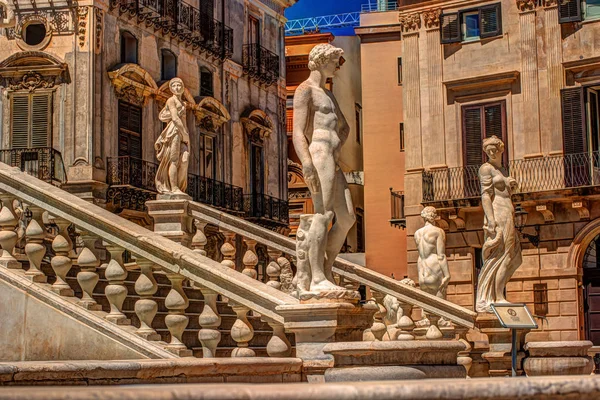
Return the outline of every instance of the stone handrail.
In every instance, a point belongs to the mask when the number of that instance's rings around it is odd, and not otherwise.
[[[62,219],[74,224],[83,231],[98,237],[111,244],[130,251],[138,256],[155,264],[168,273],[177,274],[191,281],[195,284],[225,296],[232,301],[261,314],[262,318],[282,325],[285,319],[275,311],[276,306],[299,303],[297,299],[201,255],[187,248],[99,207],[95,206],[84,200],[61,189],[41,181],[5,164],[0,163],[0,192],[18,198],[30,206],[45,210],[54,217]]]
[[[377,272],[338,257],[335,262],[333,272],[349,280],[361,283],[379,292],[396,297],[399,301],[419,307],[427,312],[440,316],[458,325],[468,328],[474,328],[477,313],[448,301],[429,294],[413,287],[408,286]],[[259,242],[269,247],[295,257],[296,252],[294,240],[239,218],[200,203],[190,202],[188,210],[193,218],[212,224],[220,228]]]

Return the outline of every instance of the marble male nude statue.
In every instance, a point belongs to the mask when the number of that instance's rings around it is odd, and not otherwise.
[[[350,128],[334,96],[325,86],[327,79],[332,77],[344,61],[342,57],[343,50],[328,44],[319,44],[310,51],[308,67],[311,71],[309,78],[299,85],[295,93],[294,104],[293,144],[302,165],[304,179],[311,194],[316,214],[321,214],[325,218],[314,218],[311,223],[329,224],[335,214],[335,221],[325,236],[323,267],[315,266],[311,261],[311,270],[318,269],[311,277],[310,290],[342,289],[334,285],[331,271],[333,263],[343,244],[347,234],[355,222],[355,215],[350,192],[343,173],[338,164],[341,149],[349,134]]]
[[[434,221],[436,217],[436,212],[435,208],[428,206],[423,209],[421,215],[425,222],[425,226],[417,230],[414,236],[418,251],[418,259],[417,264],[419,279],[419,285],[421,290],[441,298],[446,298],[446,288],[451,279],[445,252],[445,232],[440,228],[434,225]]]

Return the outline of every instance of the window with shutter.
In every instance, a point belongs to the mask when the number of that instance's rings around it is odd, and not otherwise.
[[[11,148],[24,148],[47,147],[49,146],[51,132],[52,118],[52,114],[51,93],[32,93],[22,94],[16,93],[11,96]]]
[[[500,3],[481,7],[479,11],[480,16],[479,20],[480,24],[480,38],[486,38],[500,35],[502,33],[501,12],[501,7]]]
[[[558,6],[559,16],[559,23],[563,23],[576,22],[582,21],[581,0],[568,0],[559,2]]]
[[[464,151],[464,165],[482,165],[486,160],[482,145],[483,139],[493,136],[498,136],[506,145],[506,132],[505,101],[492,103],[468,106],[463,106],[463,129]],[[504,165],[507,165],[508,157],[506,149],[503,156]]]
[[[142,158],[142,140],[141,136],[142,128],[142,109],[139,107],[119,100],[118,111],[118,125],[119,129],[118,146],[118,156],[129,156],[140,159]]]
[[[458,13],[445,13],[440,16],[440,20],[441,44],[460,42],[461,40],[461,35],[460,22]]]
[[[562,121],[564,162],[565,184],[566,187],[582,186],[589,184],[590,181],[589,158],[581,155],[588,150],[587,139],[584,87],[575,87],[561,90]]]

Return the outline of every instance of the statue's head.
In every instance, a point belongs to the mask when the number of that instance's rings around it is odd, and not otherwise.
[[[421,213],[421,217],[427,222],[429,222],[433,224],[434,222],[437,217],[437,212],[435,208],[436,207],[428,206],[423,209]]]
[[[171,92],[176,95],[180,95],[183,94],[184,90],[184,85],[183,80],[177,77],[172,79],[171,78],[169,85]]]
[[[322,72],[327,77],[333,77],[335,72],[345,61],[342,56],[344,52],[341,48],[338,48],[330,44],[318,44],[310,51],[308,59],[308,66],[311,71],[318,70]]]
[[[494,135],[490,137],[483,140],[483,149],[491,161],[498,159],[504,151],[504,144],[501,139]]]

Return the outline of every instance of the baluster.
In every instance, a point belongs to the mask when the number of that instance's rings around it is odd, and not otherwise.
[[[413,306],[410,304],[402,302],[399,302],[399,306],[397,322],[397,326],[398,330],[396,339],[405,341],[410,340],[414,340],[414,335],[412,332],[415,326],[414,322],[411,317]]]
[[[124,251],[122,247],[105,242],[104,244],[111,257],[109,262],[105,270],[105,278],[109,281],[105,289],[105,293],[110,305],[110,310],[109,314],[105,316],[105,319],[118,325],[130,325],[131,321],[122,312],[122,307],[128,293],[127,289],[124,282],[127,277],[127,272],[123,264],[122,255]]]
[[[440,318],[439,316],[431,314],[432,313],[427,313],[427,317],[430,321],[430,325],[426,333],[425,338],[428,340],[435,340],[442,339],[443,335],[438,325]]]
[[[280,251],[269,248],[267,252],[269,256],[270,261],[266,268],[266,273],[269,278],[269,280],[266,284],[276,289],[280,290],[281,286],[279,279],[281,272],[281,266],[277,263],[277,259],[283,254]]]
[[[242,263],[244,264],[244,268],[242,271],[243,274],[253,279],[257,279],[257,275],[256,266],[258,263],[258,259],[255,248],[257,241],[252,239],[248,239],[244,238],[244,242],[247,244],[247,249],[243,256]]]
[[[74,297],[74,292],[66,281],[66,277],[72,266],[72,259],[68,256],[72,250],[71,242],[62,235],[63,230],[59,230],[52,243],[52,248],[55,254],[55,255],[51,260],[51,264],[56,276],[56,280],[50,289],[61,296]],[[70,222],[58,217],[53,218],[58,227],[70,225]]]
[[[68,228],[71,226],[71,222],[59,217],[52,217],[58,229],[58,232],[63,238],[67,242],[69,250],[67,256],[71,258],[72,260],[77,261],[77,256],[74,250],[74,244],[69,234]]]
[[[374,322],[370,329],[370,333],[372,334],[372,338],[367,336],[369,340],[373,340],[382,341],[387,331],[387,328],[384,322],[384,317],[386,312],[386,308],[384,307],[383,302],[384,295],[376,290],[370,289],[373,297],[372,301],[374,301],[378,309],[375,313],[373,317]]]
[[[150,341],[160,341],[161,337],[152,327],[152,322],[155,317],[158,310],[158,306],[156,301],[151,297],[158,291],[158,286],[153,274],[154,263],[151,261],[136,255],[136,260],[137,264],[140,268],[140,274],[135,283],[135,289],[140,298],[135,304],[134,309],[140,321],[140,326],[136,334]]]
[[[218,294],[214,291],[205,287],[201,286],[200,287],[204,300],[204,307],[199,317],[199,321],[201,328],[198,334],[198,337],[202,345],[203,353],[203,358],[212,358],[216,357],[216,350],[221,338],[221,333],[218,328],[221,324],[221,317],[219,314],[217,307],[217,298]]]
[[[247,315],[250,309],[246,306],[231,302],[231,306],[237,317],[231,329],[231,336],[234,341],[236,341],[238,347],[232,351],[231,357],[254,357],[255,355],[254,350],[250,349],[248,344],[254,335],[254,328],[248,320]]]
[[[77,275],[77,280],[83,292],[82,297],[79,301],[78,304],[89,310],[102,310],[102,307],[93,298],[93,291],[98,282],[99,276],[96,270],[100,263],[95,253],[95,245],[96,237],[82,230],[79,230],[85,246],[82,250],[78,257],[77,262],[80,268],[80,272]]]
[[[41,270],[41,264],[46,251],[46,247],[44,244],[44,239],[46,235],[45,228],[42,218],[43,209],[31,205],[29,208],[32,213],[32,217],[25,231],[26,242],[25,249],[25,253],[29,261],[30,269],[24,274],[27,276],[34,282],[47,282],[47,278]]]
[[[220,250],[223,256],[223,261],[222,259],[221,264],[229,267],[235,270],[235,259],[236,249],[233,241],[235,237],[235,233],[227,231],[224,231],[223,233],[225,237],[225,241],[221,247]]]
[[[292,349],[291,344],[286,336],[284,326],[280,323],[268,321],[269,324],[273,330],[273,335],[269,341],[266,347],[267,353],[270,357],[290,357]]]
[[[0,196],[0,200],[2,203],[2,208],[0,211],[0,245],[2,248],[2,254],[0,257],[0,265],[1,265],[9,269],[21,269],[23,265],[14,258],[13,251],[18,239],[18,235],[15,231],[18,224],[18,220],[14,211],[13,202],[15,198],[11,195],[3,192]]]
[[[167,273],[167,277],[171,283],[171,288],[165,300],[165,305],[168,310],[168,314],[165,318],[165,323],[171,335],[171,340],[167,347],[168,350],[181,357],[193,356],[193,353],[182,343],[182,335],[189,322],[188,318],[184,313],[189,305],[189,301],[183,289],[182,285],[184,277],[178,274]]]
[[[194,224],[196,227],[196,232],[192,239],[191,247],[193,251],[203,256],[207,256],[207,251],[206,253],[205,247],[208,242],[207,238],[205,234],[204,230],[207,224],[207,223],[198,220],[194,220]]]

